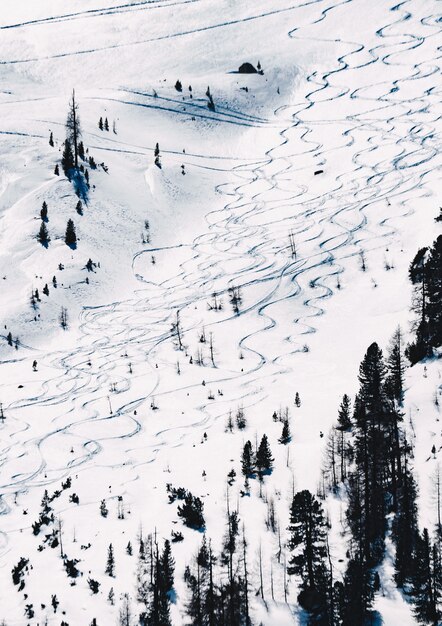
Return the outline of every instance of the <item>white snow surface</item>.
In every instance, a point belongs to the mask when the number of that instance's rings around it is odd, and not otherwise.
[[[116,624],[122,593],[130,593],[134,610],[136,557],[125,554],[128,540],[135,546],[139,526],[163,539],[179,529],[186,540],[172,545],[176,566],[176,601],[171,605],[173,624],[184,624],[188,593],[181,575],[201,542],[201,534],[182,525],[167,498],[165,483],[184,487],[204,500],[208,535],[219,550],[225,531],[226,492],[247,529],[253,621],[268,626],[302,624],[295,579],[289,581],[288,603],[284,599],[282,564],[277,560],[278,538],[266,526],[267,507],[253,479],[250,497],[242,497],[240,455],[244,442],[268,435],[275,462],[274,472],[263,481],[264,498],[274,500],[284,543],[293,489],[317,489],[327,433],[336,419],[341,395],[356,393],[358,364],[373,340],[385,348],[398,323],[409,337],[411,292],[406,270],[418,247],[431,244],[439,230],[434,221],[440,202],[440,70],[441,12],[436,0],[377,1],[355,0],[157,0],[126,2],[119,0],[0,1],[0,398],[6,419],[0,426],[0,618],[12,625],[60,624],[61,618],[75,626]],[[441,364],[436,361],[408,369],[405,420],[415,439],[422,525],[435,526],[431,484],[442,440],[435,394],[440,393]],[[68,101],[73,87],[79,104],[84,145],[102,167],[91,171],[91,190],[80,217],[72,183],[52,172],[61,155]],[[38,550],[42,537],[31,534],[45,488],[52,494],[69,475],[73,485],[52,503],[63,524],[64,549],[84,575],[71,587],[57,549]],[[416,624],[410,606],[393,584],[392,548],[389,544],[375,606],[387,626]],[[338,573],[345,564],[344,502],[334,495],[324,504],[332,520],[331,547]],[[11,569],[23,555],[34,567],[26,581],[27,601],[11,582]],[[47,250],[36,241],[42,201],[48,202],[50,243]],[[273,411],[290,410],[292,443],[278,444],[282,425],[271,420]],[[228,413],[244,407],[248,428],[226,432]],[[75,251],[64,244],[67,219],[74,220],[79,241]],[[234,73],[243,61],[261,62],[263,76]],[[179,310],[185,348],[179,351],[170,331]],[[240,285],[243,299],[237,316],[229,303],[228,288]],[[116,579],[104,574],[108,544],[114,544]],[[258,549],[263,549],[265,603],[254,593],[259,589]],[[200,336],[202,329],[214,342],[214,365]],[[62,306],[68,308],[69,328],[63,332],[58,320]],[[87,584],[88,575],[102,583],[98,595],[92,595]],[[221,311],[208,310],[214,292],[224,305]],[[117,497],[123,496],[125,520],[117,519]],[[109,117],[110,132],[98,130],[98,117]],[[36,288],[42,300],[33,311],[29,297]],[[159,142],[162,170],[154,166],[154,147]],[[17,350],[6,343],[7,332],[20,339]],[[34,603],[35,618],[26,619],[23,606]],[[145,219],[150,223],[150,242],[142,243]],[[49,603],[54,592],[61,602],[56,615]],[[207,85],[215,101],[214,113],[207,108]],[[108,502],[109,517],[100,516],[100,500]],[[296,258],[289,251],[289,231],[296,241]],[[115,607],[106,602],[110,587],[115,587]],[[89,258],[100,265],[92,273],[84,268]],[[231,487],[226,482],[231,468],[237,476]],[[81,498],[78,505],[68,500],[73,491]],[[184,84],[182,94],[174,88],[177,78]],[[361,253],[365,255],[366,271],[361,271]],[[293,405],[298,390],[302,407]],[[201,348],[204,364],[195,364]],[[47,144],[52,130],[56,146]]]

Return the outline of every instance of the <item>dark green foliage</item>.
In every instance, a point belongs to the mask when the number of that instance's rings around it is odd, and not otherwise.
[[[97,581],[89,577],[87,581],[90,589],[91,590],[93,594],[97,594],[99,590],[100,586],[100,583]]]
[[[416,504],[417,492],[417,487],[413,476],[406,465],[403,473],[400,487],[398,490],[398,501],[397,510],[393,521],[392,534],[393,539],[396,545],[395,565],[396,575],[396,581],[399,587],[403,587],[412,580],[415,570],[415,566],[414,557],[418,540],[417,503]]]
[[[412,595],[414,606],[414,613],[419,622],[423,624],[430,624],[433,626],[438,626],[442,615],[440,608],[441,592],[441,586],[440,555],[436,544],[432,547],[429,537],[428,530],[424,529],[422,536],[418,538],[415,562],[415,567],[412,585]]]
[[[244,476],[249,478],[254,476],[254,456],[251,442],[247,441],[244,446],[241,460],[242,472]]]
[[[80,141],[78,145],[78,155],[80,159],[85,160],[85,154],[84,145],[82,141]]]
[[[405,366],[403,355],[403,342],[401,329],[398,326],[391,340],[389,350],[387,361],[387,367],[388,371],[385,383],[385,388],[387,395],[391,401],[401,405],[403,398],[403,390]]]
[[[108,554],[106,566],[105,573],[111,577],[115,577],[115,560],[114,556],[113,547],[111,543],[108,548]]]
[[[373,576],[370,570],[363,561],[357,559],[353,559],[349,561],[345,575],[342,591],[340,594],[340,604],[339,611],[342,621],[342,626],[365,626],[374,597],[374,591]]]
[[[71,171],[74,167],[74,157],[71,144],[69,140],[70,139],[66,139],[64,145],[64,149],[63,151],[61,164],[64,172],[68,179],[71,180]]]
[[[40,213],[41,219],[45,222],[49,221],[48,220],[48,210],[47,203],[44,201],[41,208]]]
[[[283,427],[281,437],[279,438],[279,442],[283,444],[288,444],[291,440],[291,435],[290,431],[289,420],[285,419],[283,423]]]
[[[259,475],[271,473],[274,460],[272,456],[268,440],[267,435],[264,434],[261,440],[256,456],[256,467]]]
[[[327,530],[321,503],[307,490],[296,493],[292,502],[290,514],[290,523],[288,530],[290,534],[289,545],[292,554],[289,562],[288,573],[301,577],[301,591],[298,597],[299,604],[312,616],[312,623],[323,624],[329,624],[329,616],[331,609],[331,581],[326,562],[327,553],[326,540]]]
[[[75,228],[73,221],[70,218],[67,223],[66,231],[65,236],[65,243],[72,248],[75,248],[77,240]]]
[[[337,428],[338,430],[349,431],[352,427],[352,423],[350,414],[351,408],[351,401],[348,395],[344,394],[341,404],[338,411],[338,423]]]
[[[153,560],[152,581],[150,585],[150,603],[147,612],[140,623],[152,626],[170,626],[170,594],[173,588],[173,580],[174,562],[171,556],[170,545],[166,540],[163,553],[160,555],[157,545]]]
[[[431,355],[434,348],[442,345],[442,235],[439,235],[431,248],[423,248],[418,251],[409,268],[409,277],[414,286],[414,296],[413,309],[417,318],[415,324],[415,341],[407,347],[406,354],[412,364],[423,358]]]
[[[203,512],[203,504],[200,498],[194,496],[189,492],[187,492],[184,499],[184,503],[178,507],[178,516],[182,518],[185,525],[191,528],[198,530],[204,529],[205,523]]]
[[[50,239],[48,231],[46,225],[44,221],[42,221],[41,224],[39,231],[37,235],[37,239],[44,247],[48,247],[47,246],[50,241]]]

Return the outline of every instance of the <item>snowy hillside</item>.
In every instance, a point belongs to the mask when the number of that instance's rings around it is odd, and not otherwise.
[[[441,175],[441,12],[438,0],[377,1],[353,0],[134,0],[40,0],[32,2],[1,1],[0,21],[0,622],[9,626],[261,625],[324,624],[337,626],[442,624],[441,512],[440,485],[442,369],[437,353],[441,335],[441,247],[439,214]],[[406,344],[417,344],[413,365],[403,356]],[[341,402],[345,393],[350,397],[346,426]],[[252,63],[255,73],[237,72],[242,63]]]

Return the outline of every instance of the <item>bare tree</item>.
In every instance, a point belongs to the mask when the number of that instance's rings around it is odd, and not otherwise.
[[[78,146],[81,135],[80,120],[78,112],[78,104],[75,98],[75,90],[73,90],[71,99],[69,105],[68,114],[66,124],[67,134],[67,138],[73,146],[74,150],[74,162],[75,168],[78,168]]]

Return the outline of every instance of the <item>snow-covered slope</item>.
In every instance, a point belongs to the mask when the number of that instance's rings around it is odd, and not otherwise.
[[[173,624],[183,624],[188,593],[182,574],[200,544],[201,535],[177,522],[176,505],[167,503],[166,483],[185,488],[204,500],[207,534],[219,551],[225,529],[226,497],[238,511],[247,532],[251,590],[260,590],[259,550],[265,565],[262,594],[252,594],[252,621],[270,625],[302,623],[294,579],[285,598],[278,535],[267,529],[268,501],[273,499],[284,544],[292,490],[307,488],[314,492],[320,480],[324,442],[343,394],[357,392],[357,366],[372,340],[384,347],[398,324],[409,333],[411,292],[406,270],[418,247],[429,244],[435,237],[440,184],[440,15],[435,1],[375,2],[360,0],[263,1],[155,0],[133,2],[82,0],[19,3],[3,0],[0,18],[0,318],[0,399],[6,420],[0,426],[0,616],[9,624],[89,624],[95,616],[100,626],[116,623],[122,595],[129,592],[136,615],[135,558],[125,552],[129,539],[135,546],[140,527],[163,540],[179,529],[185,541],[174,544],[176,598],[171,607]],[[414,426],[424,522],[435,525],[429,483],[436,461],[429,459],[433,442],[440,449],[437,407],[431,401],[440,382],[440,363],[410,369],[405,411]],[[99,166],[89,171],[91,186],[80,216],[72,183],[52,172],[62,156],[68,100],[74,87],[79,107],[84,145]],[[78,560],[82,575],[72,587],[57,549],[37,550],[43,539],[31,533],[45,488],[51,494],[70,476],[73,485],[51,503],[62,524],[64,553]],[[267,433],[276,465],[262,486],[251,480],[251,497],[242,497],[241,453],[245,440],[257,441]],[[388,625],[415,624],[411,608],[395,588],[388,557],[383,572],[383,590],[374,603]],[[12,584],[11,570],[22,555],[34,566],[26,581],[27,600]],[[46,249],[36,240],[43,200],[48,206],[50,243]],[[271,414],[289,408],[292,442],[280,444],[281,425]],[[244,408],[247,429],[226,430],[229,413]],[[79,243],[74,251],[63,243],[67,219],[74,220]],[[104,573],[109,542],[115,547],[116,579]],[[244,61],[261,64],[264,74],[242,75],[235,71]],[[337,528],[330,548],[338,565],[345,541]],[[344,504],[330,497],[330,516],[339,521]],[[231,306],[229,288],[242,290],[238,314]],[[62,307],[66,307],[70,325],[63,331],[58,322]],[[183,350],[171,330],[179,314]],[[92,596],[87,577],[100,581],[100,592]],[[34,603],[35,617],[24,618],[25,604]],[[160,148],[161,170],[153,162],[156,142]],[[99,117],[109,119],[110,131],[98,129]],[[49,604],[54,593],[61,602],[56,614]],[[215,102],[215,111],[208,109],[207,85]],[[109,517],[99,515],[103,498],[109,507]],[[41,299],[32,309],[30,299],[37,288]],[[115,589],[115,606],[107,601],[110,586]],[[85,268],[89,258],[96,264],[92,273]],[[122,497],[125,519],[117,519]],[[5,341],[10,331],[18,349]],[[214,311],[213,293],[223,308]],[[289,232],[297,252],[290,252]],[[233,468],[237,479],[226,483]],[[80,504],[68,500],[73,491]],[[298,391],[302,406],[293,404]]]

